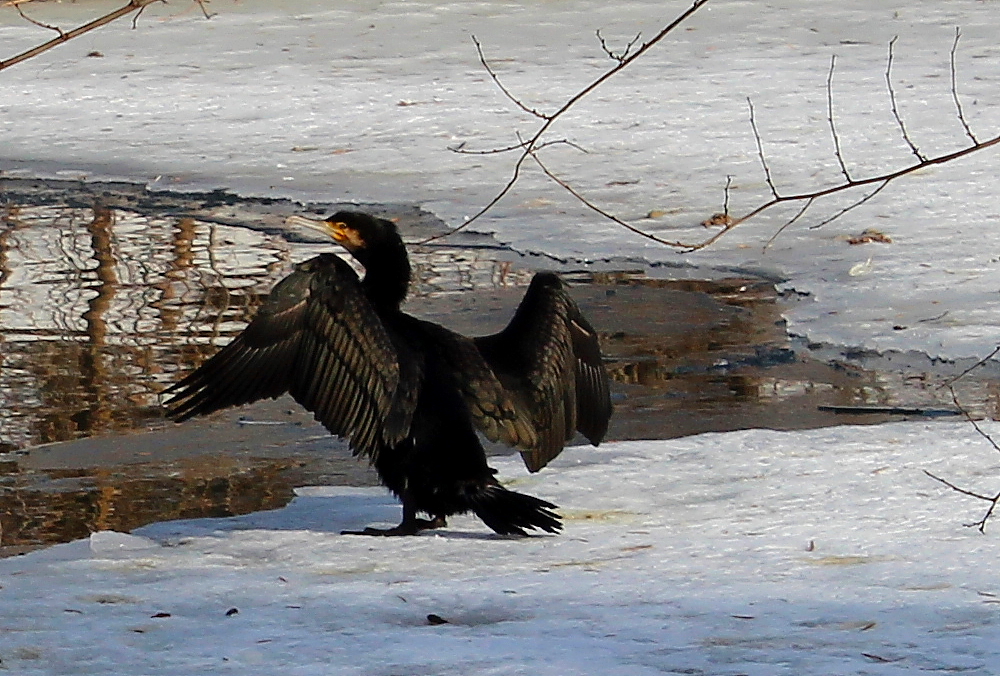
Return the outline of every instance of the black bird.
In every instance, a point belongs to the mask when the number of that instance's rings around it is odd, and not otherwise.
[[[288,392],[333,434],[349,439],[354,455],[367,455],[384,483],[403,503],[403,522],[391,529],[368,528],[351,534],[406,535],[444,526],[449,515],[472,511],[499,534],[525,534],[524,528],[556,533],[563,527],[553,503],[502,488],[475,432],[519,449],[530,472],[538,471],[557,455],[578,430],[595,446],[606,432],[612,408],[597,335],[554,273],[537,273],[508,326],[497,334],[472,339],[400,311],[409,286],[411,270],[405,246],[394,223],[357,212],[340,212],[323,221],[307,221],[345,247],[366,270],[361,281],[349,264],[334,254],[323,254],[302,263],[277,285],[244,332],[170,389],[169,415],[178,421]]]

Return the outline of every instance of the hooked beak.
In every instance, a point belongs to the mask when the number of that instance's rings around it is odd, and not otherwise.
[[[291,215],[285,221],[286,225],[297,226],[319,233],[332,239],[337,243],[349,250],[359,248],[363,245],[356,231],[350,228],[344,222],[313,219],[298,215]]]

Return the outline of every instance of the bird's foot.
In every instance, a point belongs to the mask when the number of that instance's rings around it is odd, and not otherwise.
[[[360,531],[341,531],[342,535],[390,536],[399,536],[414,535],[421,531],[425,530],[441,528],[447,526],[445,517],[438,516],[431,520],[421,519],[415,518],[404,522],[395,527],[384,529],[368,527]]]

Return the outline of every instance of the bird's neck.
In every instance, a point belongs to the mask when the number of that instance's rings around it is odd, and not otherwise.
[[[401,241],[398,246],[392,245],[378,252],[373,252],[363,264],[365,268],[365,276],[362,283],[366,296],[378,310],[397,310],[407,296],[410,281],[411,269],[405,247]]]

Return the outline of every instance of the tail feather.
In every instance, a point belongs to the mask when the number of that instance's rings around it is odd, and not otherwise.
[[[539,529],[549,533],[558,533],[563,527],[559,515],[554,512],[557,506],[549,502],[527,495],[511,491],[494,484],[487,487],[469,500],[476,515],[498,534],[505,535],[526,535],[525,529]]]

